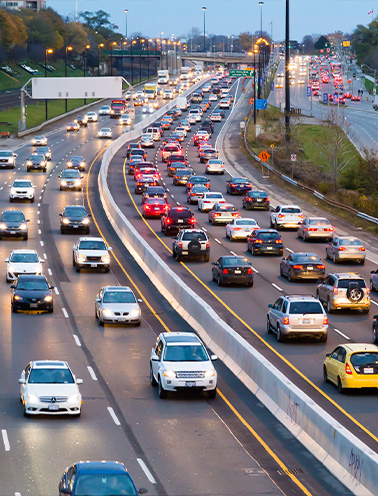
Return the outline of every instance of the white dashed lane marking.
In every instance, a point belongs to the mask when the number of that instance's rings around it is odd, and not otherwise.
[[[107,407],[107,409],[114,422],[117,426],[120,426],[121,424],[112,407]]]
[[[77,346],[80,347],[81,347],[81,343],[77,335],[74,334],[73,337]]]
[[[69,318],[68,314],[65,308],[63,306],[62,311],[65,318]]]
[[[2,429],[2,432],[1,430],[4,446],[5,451],[10,451],[10,445],[6,429]]]
[[[137,460],[138,462],[151,484],[156,484],[156,481],[151,473],[143,460],[139,458],[137,458]]]
[[[94,381],[98,381],[98,380],[92,367],[88,366],[87,367],[87,368],[91,377]]]
[[[335,328],[334,327],[334,331],[340,335],[345,339],[350,340],[350,338],[339,330]]]

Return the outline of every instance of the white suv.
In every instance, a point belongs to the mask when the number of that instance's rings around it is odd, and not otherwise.
[[[270,217],[270,221],[271,227],[275,228],[276,230],[280,228],[298,228],[299,224],[303,221],[304,217],[301,210],[299,206],[295,205],[278,205],[271,213]]]
[[[0,150],[0,168],[15,168],[16,162],[17,154],[9,150]]]
[[[150,361],[150,381],[152,386],[158,386],[159,398],[166,398],[169,391],[176,391],[182,389],[194,389],[206,391],[209,397],[214,398],[216,394],[217,378],[217,374],[211,361],[218,359],[216,355],[209,356],[207,350],[202,342],[194,333],[188,332],[166,332],[160,334],[158,338],[155,346],[152,350]]]
[[[226,203],[226,201],[222,193],[218,192],[205,192],[202,198],[199,198],[198,203],[198,210],[202,212],[207,212],[213,209],[214,205],[218,203]]]
[[[111,247],[107,247],[102,238],[98,237],[82,237],[73,245],[73,265],[76,269],[76,272],[80,272],[82,268],[89,269],[93,268],[96,269],[103,269],[108,273],[110,269],[110,257],[109,253],[112,249]]]
[[[15,179],[11,185],[9,185],[10,191],[10,197],[9,195],[10,202],[17,200],[27,200],[33,203],[35,194],[35,185],[33,185],[30,179]]]

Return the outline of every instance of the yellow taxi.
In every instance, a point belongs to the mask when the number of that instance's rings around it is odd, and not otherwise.
[[[326,354],[326,358],[323,367],[324,381],[333,383],[337,386],[339,393],[343,393],[348,388],[378,388],[378,346],[373,344],[355,343],[338,345],[333,352]]]

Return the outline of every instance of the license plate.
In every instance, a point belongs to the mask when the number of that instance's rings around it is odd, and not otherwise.
[[[271,250],[274,248],[269,246],[268,245],[267,250]]]
[[[75,228],[76,228],[80,227],[77,225],[72,226]]]
[[[91,264],[92,269],[93,268],[96,268],[97,266],[97,264]]]
[[[59,409],[59,405],[49,405],[48,408],[48,410],[53,411],[58,411]]]
[[[196,382],[194,381],[186,381],[186,387],[194,387],[196,386]]]
[[[241,274],[241,270],[235,270],[234,273],[237,274]]]
[[[303,319],[302,322],[302,324],[311,324],[312,320],[311,322],[311,319]]]
[[[121,317],[117,320],[120,322],[125,322],[127,319],[125,317]]]
[[[178,223],[183,223],[183,221],[184,220],[180,219],[179,218]]]
[[[16,231],[10,231],[10,234],[14,234],[12,235],[16,234]]]
[[[262,202],[262,199],[257,199],[257,202]]]
[[[182,251],[182,255],[187,255],[188,253],[188,251]]]
[[[37,308],[38,307],[38,303],[31,303],[30,306],[30,308]]]
[[[374,373],[374,369],[372,368],[364,368],[364,373],[367,374],[372,374]]]
[[[308,271],[312,271],[313,269],[313,267],[312,266],[308,266],[307,269]]]

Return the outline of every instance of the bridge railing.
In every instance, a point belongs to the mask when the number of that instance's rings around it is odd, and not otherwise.
[[[186,57],[184,56],[196,58],[194,57],[199,57],[204,58],[202,57],[217,58],[236,58],[245,57],[249,56],[246,53],[242,52],[185,52],[180,56],[184,57]]]

